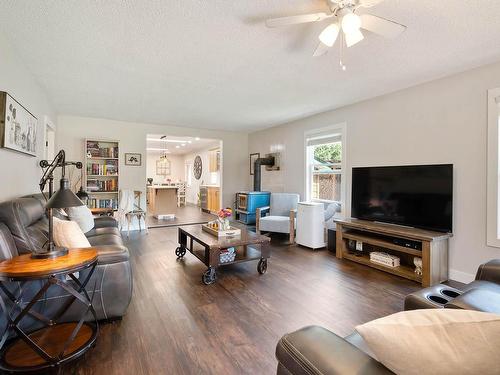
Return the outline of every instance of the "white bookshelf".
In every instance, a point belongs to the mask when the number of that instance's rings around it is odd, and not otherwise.
[[[119,141],[100,139],[85,139],[84,145],[85,163],[84,168],[85,184],[86,190],[89,196],[88,202],[88,206],[95,214],[106,210],[112,209],[116,210],[118,206],[119,188]]]

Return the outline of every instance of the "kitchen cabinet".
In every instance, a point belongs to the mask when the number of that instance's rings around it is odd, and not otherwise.
[[[220,149],[209,150],[209,172],[216,172],[220,170]]]
[[[217,186],[201,186],[200,189],[201,203],[201,208],[205,211],[212,212],[216,212],[220,210],[220,188]]]

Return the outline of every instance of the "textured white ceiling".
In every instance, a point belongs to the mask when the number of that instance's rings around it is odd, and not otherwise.
[[[105,0],[1,0],[0,5],[0,27],[30,70],[45,89],[59,113],[141,122],[206,128],[251,131],[296,119],[478,66],[500,60],[500,0],[388,0],[368,11],[407,25],[409,29],[398,39],[386,40],[371,34],[347,52],[347,72],[339,71],[337,50],[321,58],[311,58],[318,35],[327,22],[267,30],[262,21],[268,17],[285,16],[326,9],[322,0]]]

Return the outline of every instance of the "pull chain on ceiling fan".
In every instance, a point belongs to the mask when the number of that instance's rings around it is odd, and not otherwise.
[[[349,48],[362,41],[364,37],[361,29],[369,31],[387,38],[394,38],[398,36],[406,30],[406,26],[394,21],[370,14],[365,13],[358,15],[359,8],[371,8],[384,0],[326,0],[330,13],[317,13],[270,19],[266,20],[266,25],[271,28],[314,22],[320,22],[334,17],[334,22],[325,27],[318,37],[320,42],[313,54],[314,57],[320,56],[326,53],[335,44],[340,34],[341,44],[340,65],[344,71],[346,68],[343,62],[343,43]]]

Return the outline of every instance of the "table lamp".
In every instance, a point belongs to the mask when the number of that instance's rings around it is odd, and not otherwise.
[[[41,251],[32,253],[31,258],[36,259],[41,259],[54,258],[68,254],[68,248],[55,246],[53,239],[53,209],[60,208],[74,207],[84,205],[84,203],[71,191],[69,181],[65,176],[65,165],[75,165],[80,169],[82,163],[66,162],[65,158],[65,154],[62,149],[50,164],[43,159],[40,163],[41,168],[47,168],[39,183],[42,193],[47,182],[49,182],[49,199],[44,207],[48,210],[49,228],[47,246]],[[53,173],[56,167],[62,167],[62,177],[60,180],[60,189],[52,194],[52,189]]]

